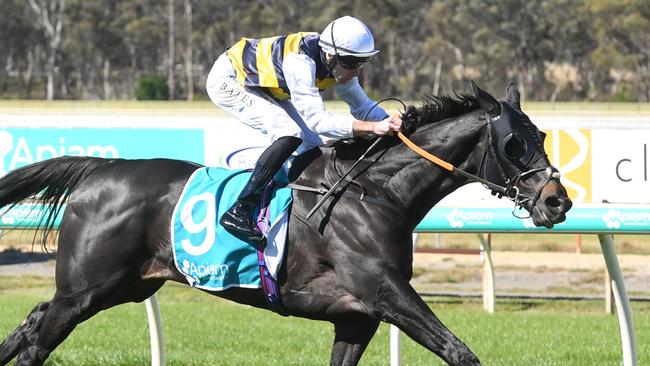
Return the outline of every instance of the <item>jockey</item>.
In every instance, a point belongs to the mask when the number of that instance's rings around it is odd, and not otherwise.
[[[373,108],[374,104],[365,93],[358,82],[359,70],[379,51],[375,49],[373,36],[367,26],[357,19],[349,16],[345,16],[332,21],[321,34],[301,32],[287,35],[258,39],[243,38],[218,57],[208,76],[206,84],[207,92],[213,103],[245,124],[267,135],[271,144],[260,156],[250,178],[232,207],[221,216],[220,224],[233,235],[251,240],[262,240],[263,236],[252,217],[258,194],[263,190],[294,152],[302,152],[322,144],[324,140],[341,139],[364,135],[387,135],[399,130],[403,121],[397,116],[390,116],[380,107]],[[339,97],[348,104],[353,117],[327,112],[319,92],[332,86]],[[361,121],[367,115],[368,121]]]

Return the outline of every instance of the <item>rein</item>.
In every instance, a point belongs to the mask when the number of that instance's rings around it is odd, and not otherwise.
[[[503,195],[506,195],[509,191],[508,187],[501,186],[488,181],[475,175],[468,173],[461,169],[455,167],[451,164],[431,154],[415,144],[400,131],[397,134],[398,138],[407,146],[416,153],[424,158],[450,172],[467,178],[472,181],[478,182]]]
[[[551,179],[560,179],[560,172],[555,168],[551,166],[544,168],[535,168],[524,171],[522,170],[511,179],[507,178],[501,170],[501,166],[497,165],[507,186],[502,186],[465,171],[456,167],[442,159],[426,151],[414,143],[399,130],[396,135],[404,144],[416,153],[427,160],[452,173],[466,178],[471,181],[480,183],[489,189],[500,198],[504,196],[513,201],[515,207],[522,207],[527,202],[531,201],[531,207],[533,207],[539,198],[543,189]],[[520,194],[517,185],[522,178],[539,172],[545,171],[547,176],[545,181],[532,199],[530,197]],[[490,152],[496,155],[493,151],[493,144],[491,132],[491,127],[492,119],[487,112],[486,117],[488,129],[488,136],[489,142],[486,150],[486,154]],[[546,155],[541,155],[536,159],[526,165],[532,165]],[[521,219],[526,217],[517,216],[513,207],[513,215]]]
[[[525,171],[521,170],[511,179],[504,175],[500,163],[496,165],[506,185],[502,186],[470,173],[456,167],[450,163],[426,151],[414,143],[399,130],[396,135],[403,143],[417,154],[436,165],[452,173],[465,178],[472,182],[480,183],[490,190],[500,198],[504,196],[514,202],[513,215],[521,219],[527,218],[518,216],[515,212],[516,207],[523,207],[527,202],[531,202],[531,210],[541,195],[543,188],[553,179],[560,179],[560,172],[552,166],[544,168],[532,168]],[[337,189],[348,175],[383,138],[379,137],[371,145],[335,184],[326,191],[319,189],[290,184],[289,186],[294,189],[309,191],[324,195],[305,217],[309,219],[316,211]],[[525,177],[545,170],[547,176],[545,181],[532,198],[528,196],[520,194],[517,184]],[[492,153],[498,157],[494,151],[491,128],[492,118],[486,111],[485,118],[488,129],[487,137],[489,142],[485,154]],[[406,104],[398,98],[386,98],[379,101],[366,113],[366,117],[380,103],[390,100],[400,102],[406,111]],[[542,155],[533,161],[529,161],[527,165],[532,165],[546,155]],[[365,199],[363,193],[359,200]],[[382,201],[376,199],[372,201]]]
[[[306,216],[308,220],[317,210],[326,201],[328,197],[332,195],[338,187],[342,184],[345,179],[350,173],[366,156],[383,138],[383,135],[375,140],[357,160],[323,196],[309,212]],[[386,101],[392,100],[401,103],[406,111],[406,106],[404,102],[397,98],[388,97],[390,98],[385,98],[375,103],[366,113],[363,120],[367,120],[367,118],[372,110],[380,104]]]

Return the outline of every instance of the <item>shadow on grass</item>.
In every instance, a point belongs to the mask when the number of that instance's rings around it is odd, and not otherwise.
[[[6,249],[0,253],[0,265],[9,265],[18,264],[33,263],[46,262],[56,258],[56,252],[46,253],[28,252],[24,252],[20,250],[12,249]]]

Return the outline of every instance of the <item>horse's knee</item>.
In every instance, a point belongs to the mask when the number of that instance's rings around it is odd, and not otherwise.
[[[32,328],[37,327],[40,321],[46,312],[49,308],[51,302],[42,302],[37,304],[23,322],[22,324],[26,325],[28,328]]]
[[[22,339],[16,360],[16,365],[42,365],[51,353],[69,333],[69,332],[78,322],[71,317],[70,305],[61,302],[59,298],[55,297],[51,302],[38,304],[21,325],[22,329],[20,335]]]
[[[30,335],[34,330],[38,329],[41,320],[49,307],[49,302],[41,302],[33,308],[31,312],[27,316],[15,330],[14,330],[10,336],[17,336],[21,338],[25,338],[29,341],[31,341]]]

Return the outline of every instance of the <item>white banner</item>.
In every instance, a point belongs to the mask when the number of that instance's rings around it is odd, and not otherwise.
[[[603,202],[650,203],[650,130],[591,130],[592,190],[592,202]]]

